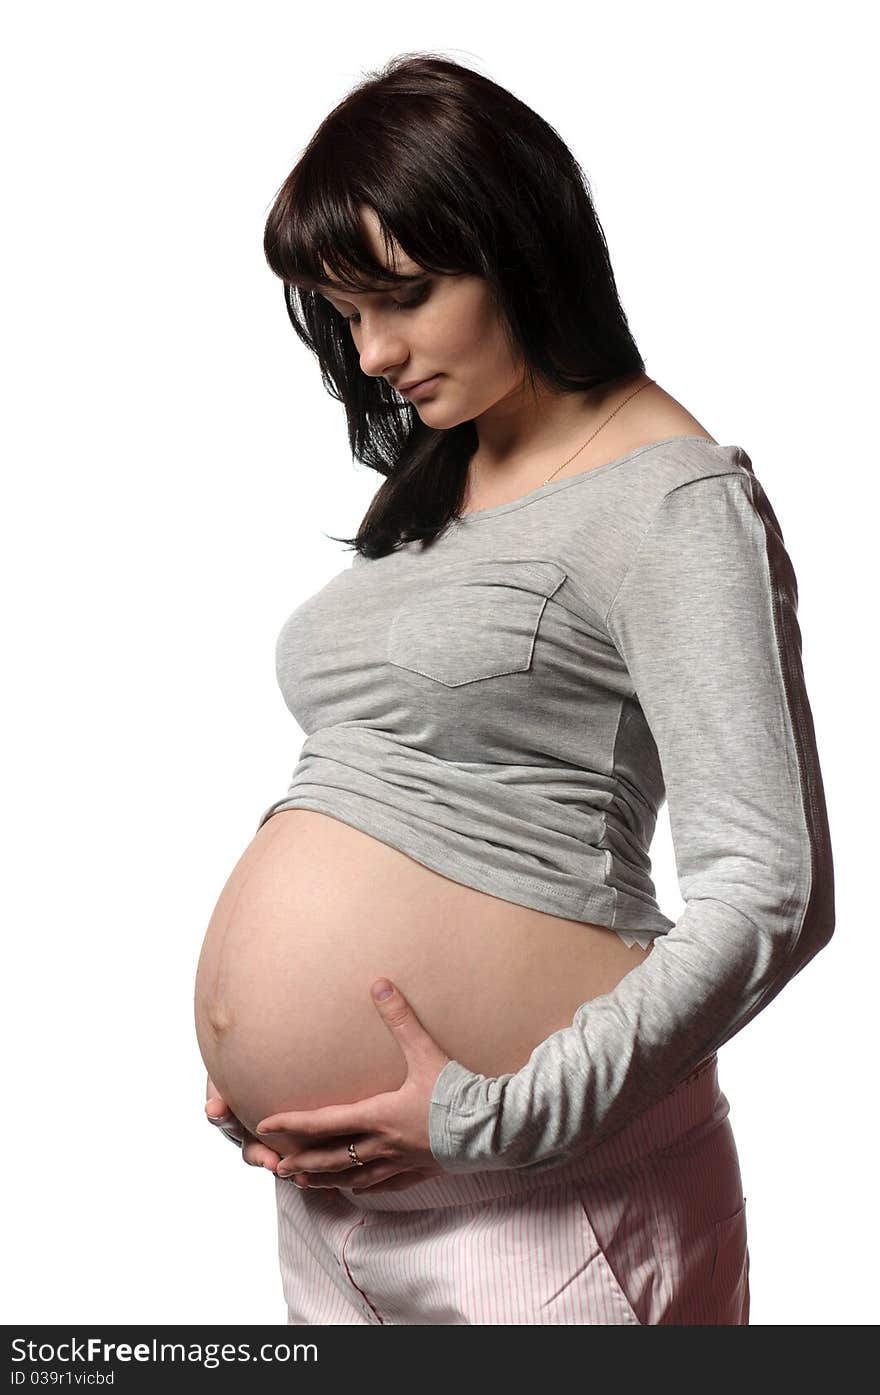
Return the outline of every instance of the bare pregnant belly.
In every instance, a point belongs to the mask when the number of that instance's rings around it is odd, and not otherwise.
[[[251,1130],[268,1113],[349,1102],[401,1086],[405,1075],[403,1055],[372,1003],[368,990],[374,978],[386,975],[398,985],[429,1032],[452,1058],[489,1077],[521,1068],[536,1045],[569,1023],[580,1004],[611,989],[652,950],[626,946],[614,931],[521,907],[456,883],[343,822],[308,810],[281,810],[261,827],[233,870],[211,916],[199,959],[195,989],[195,1021],[199,1046],[207,1071],[236,1115]]]

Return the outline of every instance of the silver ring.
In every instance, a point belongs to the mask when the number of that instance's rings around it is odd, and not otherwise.
[[[355,1164],[359,1166],[365,1166],[364,1162],[358,1157],[354,1143],[349,1143],[348,1148],[348,1152],[350,1157]]]

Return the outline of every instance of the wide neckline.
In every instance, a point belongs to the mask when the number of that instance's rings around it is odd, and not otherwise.
[[[560,480],[552,480],[515,499],[502,504],[468,512],[453,521],[455,525],[463,526],[474,521],[498,515],[524,506],[538,499],[579,483],[588,478],[605,473],[646,452],[680,441],[699,441],[722,450],[730,449],[708,437],[685,433],[680,433],[641,446],[621,456],[579,472]]]

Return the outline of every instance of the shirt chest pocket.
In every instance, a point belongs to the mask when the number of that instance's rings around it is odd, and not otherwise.
[[[529,670],[547,603],[567,578],[564,569],[554,563],[541,560],[493,560],[469,565],[460,575],[435,584],[428,592],[403,603],[395,612],[389,625],[386,655],[390,664],[451,688]]]

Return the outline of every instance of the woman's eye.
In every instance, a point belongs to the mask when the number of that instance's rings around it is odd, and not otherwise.
[[[427,299],[430,288],[430,282],[424,282],[411,298],[405,301],[394,303],[400,308],[411,308],[420,304]]]
[[[413,308],[423,303],[427,298],[429,290],[429,283],[425,283],[416,294],[408,300],[394,303],[395,310]],[[345,322],[351,324],[356,324],[360,322],[360,316],[356,313],[355,314],[343,317]]]

